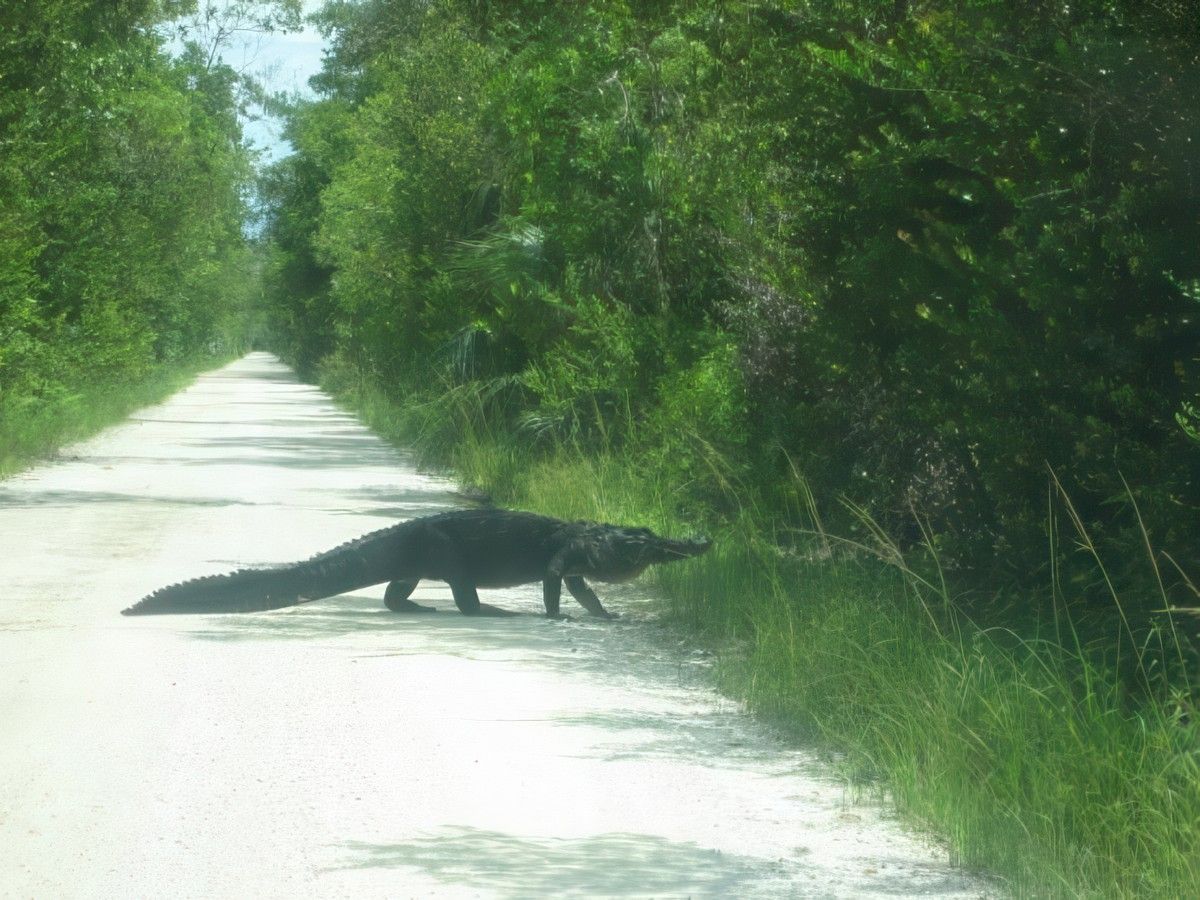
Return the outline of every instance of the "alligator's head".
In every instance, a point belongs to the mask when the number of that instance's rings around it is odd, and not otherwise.
[[[610,525],[594,525],[587,530],[585,538],[588,558],[588,575],[597,580],[607,582],[621,582],[633,579],[651,565],[696,557],[711,548],[712,541],[707,537],[678,540],[661,537],[646,528],[632,528]]]

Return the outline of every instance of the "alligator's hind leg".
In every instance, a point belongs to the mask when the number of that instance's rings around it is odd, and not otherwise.
[[[384,598],[385,606],[394,612],[436,612],[436,608],[420,605],[408,599],[417,586],[419,579],[412,579],[408,580],[393,580],[387,587]]]
[[[449,584],[458,609],[465,615],[482,616],[506,616],[517,615],[517,613],[480,602],[477,589],[472,585],[459,582]]]
[[[507,616],[514,613],[486,604],[480,604],[476,584],[463,578],[470,569],[458,545],[444,532],[433,527],[425,535],[421,548],[423,570],[432,577],[444,580],[449,584],[457,607],[465,615]]]

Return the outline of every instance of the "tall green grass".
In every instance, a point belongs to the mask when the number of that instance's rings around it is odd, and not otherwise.
[[[754,540],[724,542],[713,555],[660,574],[680,619],[712,635],[734,639],[740,651],[726,658],[723,680],[755,709],[842,750],[860,772],[880,776],[901,809],[946,835],[964,863],[986,866],[1009,879],[1018,895],[1189,897],[1200,880],[1200,772],[1197,729],[1184,702],[1146,701],[1131,710],[1119,678],[1094,663],[1089,655],[1048,640],[1027,640],[1010,631],[977,628],[951,606],[937,605],[905,575],[856,560],[825,562],[783,557]]]
[[[717,532],[715,550],[695,561],[656,570],[672,619],[719,649],[721,687],[787,729],[837,753],[853,776],[886,792],[909,818],[946,836],[960,861],[998,873],[1018,896],[1193,897],[1200,880],[1200,738],[1188,687],[1131,698],[1128,680],[1084,643],[1063,604],[1048,638],[977,625],[955,604],[934,553],[914,563],[867,519],[853,542],[824,533],[805,484],[797,478],[795,502],[808,511],[813,526],[805,536],[776,533],[772,519],[747,498]],[[376,386],[332,369],[327,383],[376,427],[416,448],[427,462],[453,466],[460,478],[488,489],[502,502],[564,516],[647,524],[675,534],[695,530],[696,523],[680,521],[681,496],[662,474],[615,448],[586,451],[569,443],[532,454],[524,437],[496,419],[486,391],[461,387],[420,403],[398,405]],[[1112,643],[1136,649],[1142,673],[1167,664],[1179,641],[1166,626],[1157,643],[1122,633]],[[1071,536],[1078,552],[1097,552],[1081,529]]]
[[[203,371],[225,362],[227,358],[198,358],[185,363],[155,368],[142,379],[113,382],[85,383],[41,397],[2,395],[0,399],[0,479],[52,455],[60,447],[86,438],[123,419],[136,409],[156,403],[181,389]]]

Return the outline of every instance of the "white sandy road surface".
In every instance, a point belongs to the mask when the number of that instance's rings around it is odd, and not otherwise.
[[[382,588],[266,614],[124,618],[117,612],[153,589],[186,577],[303,558],[375,528],[454,505],[451,483],[424,475],[268,354],[252,354],[50,463],[0,484],[0,897],[391,897],[698,896],[755,897],[982,896],[987,886],[947,864],[946,853],[868,806],[854,804],[808,755],[789,749],[705,685],[702,659],[663,640],[636,590],[600,590],[622,621],[539,620],[539,586],[487,594],[484,601],[531,613],[506,619],[468,619],[457,614],[443,584],[423,583],[414,597],[442,608],[436,615],[396,616],[381,606]]]

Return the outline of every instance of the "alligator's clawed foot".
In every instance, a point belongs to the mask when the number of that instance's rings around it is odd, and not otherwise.
[[[493,606],[489,604],[480,603],[477,611],[474,615],[493,617],[506,617],[520,615],[517,612]]]
[[[398,613],[435,613],[439,611],[434,607],[421,605],[406,599],[386,599],[385,604],[390,611]]]

